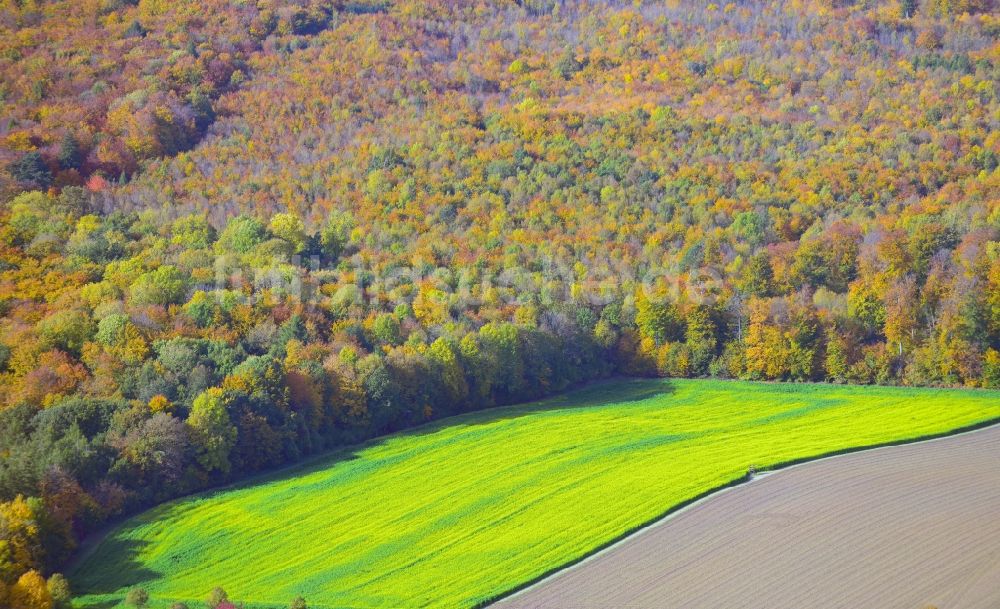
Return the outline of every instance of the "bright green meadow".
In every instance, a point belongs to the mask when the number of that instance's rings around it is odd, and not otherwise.
[[[151,593],[153,609],[181,600],[199,608],[213,586],[223,586],[233,600],[251,607],[285,607],[297,595],[305,596],[311,609],[385,607],[468,607],[483,603],[585,555],[667,512],[670,508],[742,477],[750,464],[765,467],[842,450],[935,435],[1000,417],[1000,392],[669,380],[629,380],[603,383],[540,402],[464,415],[384,438],[245,485],[167,503],[131,519],[111,532],[70,574],[81,607],[116,607],[130,586],[141,585]]]

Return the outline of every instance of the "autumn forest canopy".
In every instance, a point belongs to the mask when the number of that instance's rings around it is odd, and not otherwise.
[[[0,0],[0,605],[47,609],[69,598],[60,571],[82,537],[110,520],[170,498],[443,416],[535,398],[610,374],[1000,388],[1000,12],[991,0],[636,1],[632,2],[385,0]]]

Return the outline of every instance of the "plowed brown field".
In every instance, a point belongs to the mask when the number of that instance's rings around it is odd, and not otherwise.
[[[649,608],[654,609],[923,609],[932,605],[941,609],[1000,609],[1000,425],[983,430],[932,441],[849,454],[789,468],[712,496],[578,564],[494,605],[499,609]]]

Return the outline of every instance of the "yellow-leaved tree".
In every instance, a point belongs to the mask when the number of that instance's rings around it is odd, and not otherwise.
[[[9,602],[11,609],[52,609],[52,597],[47,588],[45,579],[35,570],[30,570],[21,575],[17,582],[11,588],[9,594]]]

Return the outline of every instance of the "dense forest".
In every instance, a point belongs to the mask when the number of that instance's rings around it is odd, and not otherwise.
[[[0,0],[0,592],[0,603],[22,609],[66,606],[66,580],[57,574],[81,539],[102,524],[146,506],[438,417],[538,397],[587,380],[616,374],[1000,388],[1000,16],[990,0],[819,0],[702,2],[437,1],[223,0]]]

